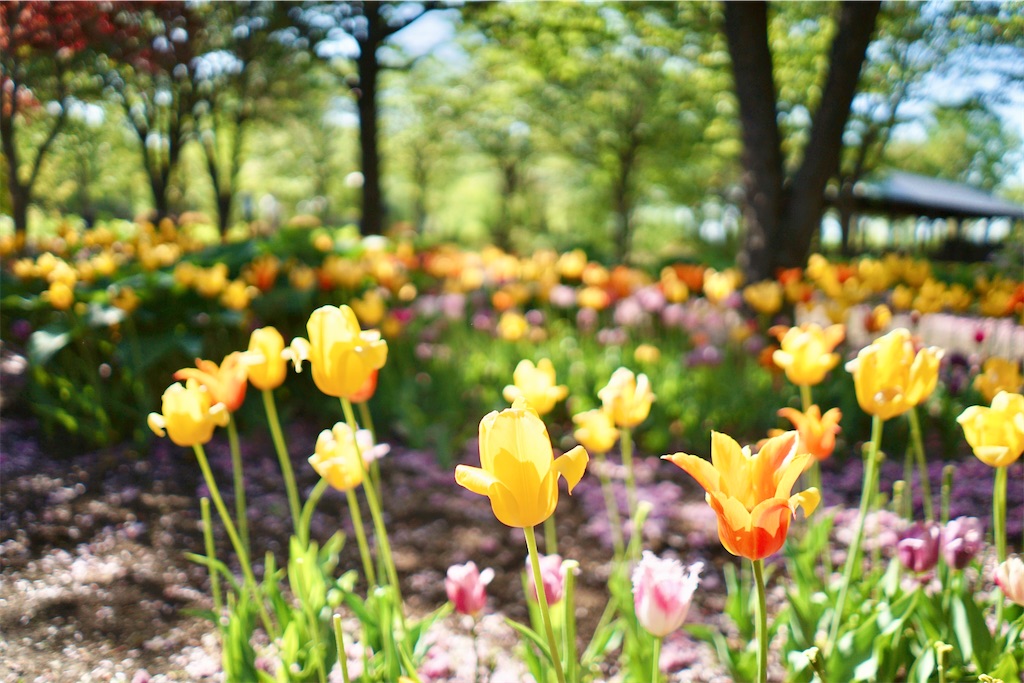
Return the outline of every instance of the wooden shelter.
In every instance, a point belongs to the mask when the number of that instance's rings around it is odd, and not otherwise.
[[[975,260],[985,258],[997,245],[989,241],[991,222],[995,220],[1009,220],[1012,224],[1024,221],[1024,206],[992,195],[978,188],[960,183],[898,171],[890,173],[878,181],[861,181],[832,202],[840,211],[845,244],[854,242],[858,219],[863,216],[882,216],[889,219],[891,239],[895,239],[898,221],[905,225],[909,222],[911,233],[909,243],[913,248],[935,250],[935,258],[949,256],[956,260]],[[965,221],[984,221],[984,231],[982,240],[968,240],[964,232]]]

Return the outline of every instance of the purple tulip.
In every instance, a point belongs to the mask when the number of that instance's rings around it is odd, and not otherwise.
[[[901,539],[897,544],[897,554],[902,564],[908,569],[917,573],[927,572],[934,568],[938,561],[942,544],[942,526],[934,522],[919,522],[912,525],[902,533]]]
[[[942,534],[943,538],[942,550],[944,559],[948,566],[955,569],[964,569],[983,548],[984,528],[980,520],[974,517],[959,517],[948,522]]]

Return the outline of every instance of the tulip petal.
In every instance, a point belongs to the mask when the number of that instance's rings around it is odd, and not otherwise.
[[[722,490],[739,498],[746,498],[750,488],[750,482],[749,459],[735,440],[731,437],[723,433],[712,431],[711,457],[714,468],[720,472],[729,474],[729,479],[719,479],[719,485]]]
[[[720,491],[720,472],[708,461],[698,456],[681,453],[662,456],[662,458],[668,460],[682,469],[692,477],[708,492]]]
[[[148,416],[147,423],[150,428],[157,436],[164,437],[166,433],[165,432],[166,422],[163,416],[159,413],[151,412]]]
[[[784,519],[793,515],[788,500],[774,498],[760,502],[750,514],[752,527],[763,529],[771,536],[776,536]],[[785,514],[780,515],[783,510]]]
[[[816,509],[820,502],[821,497],[818,489],[812,487],[789,497],[789,504],[790,508],[794,513],[797,507],[802,508],[805,516],[809,516]]]
[[[489,496],[492,488],[498,481],[496,477],[489,472],[483,469],[466,465],[457,465],[455,473],[455,477],[458,484],[471,491],[480,495]]]
[[[576,446],[568,452],[555,459],[552,465],[552,469],[566,479],[569,494],[580,481],[585,471],[589,460],[589,456],[585,449],[581,446]]]
[[[789,496],[793,486],[802,474],[813,461],[813,456],[805,453],[796,456],[788,463],[781,473],[777,484],[774,490],[774,497],[781,498],[785,498]]]

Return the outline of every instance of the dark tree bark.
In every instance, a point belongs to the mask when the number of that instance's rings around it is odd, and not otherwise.
[[[388,27],[380,13],[380,4],[366,1],[363,5],[367,26],[365,39],[359,41],[360,53],[357,59],[357,69],[359,81],[356,97],[360,128],[361,167],[363,175],[362,201],[362,234],[367,235],[382,235],[385,219],[385,210],[381,188],[381,168],[378,141],[378,112],[377,101],[378,79],[380,67],[376,52],[389,34]]]
[[[846,2],[842,3],[831,50],[829,70],[819,108],[815,114],[802,162],[790,179],[784,172],[777,118],[777,103],[768,36],[767,4],[761,3],[725,2],[725,32],[732,61],[743,135],[746,236],[738,262],[749,282],[771,278],[777,269],[804,265],[814,236],[819,228],[824,206],[824,190],[828,182],[838,171],[843,133],[880,6],[879,2]]]

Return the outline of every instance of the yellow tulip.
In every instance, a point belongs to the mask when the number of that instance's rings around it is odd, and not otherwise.
[[[814,323],[806,323],[798,327],[782,328],[772,328],[773,333],[780,337],[780,349],[773,352],[772,357],[776,365],[784,370],[788,378],[793,384],[811,386],[821,383],[828,372],[837,365],[840,359],[839,355],[833,352],[835,348],[845,337],[845,327],[841,325],[832,325],[824,329]]]
[[[689,474],[706,490],[706,500],[717,515],[720,540],[728,552],[756,561],[777,552],[785,542],[791,518],[798,508],[803,508],[805,515],[810,515],[820,502],[820,493],[813,487],[791,496],[791,490],[802,472],[811,464],[812,456],[807,453],[797,454],[797,432],[788,432],[768,440],[756,455],[751,455],[749,447],[740,448],[737,442],[725,434],[712,432],[712,462],[697,456],[680,453],[662,456]]]
[[[973,406],[966,409],[957,419],[964,431],[965,436],[977,457],[986,464],[992,467],[1005,467],[1015,462],[1024,451],[1024,395],[1002,391],[993,398],[991,407]]]
[[[982,373],[976,376],[973,387],[981,393],[986,402],[990,403],[1000,391],[1018,392],[1024,383],[1018,362],[998,357],[991,357],[982,364]]]
[[[523,315],[514,311],[505,311],[501,316],[497,325],[497,334],[504,340],[513,342],[521,339],[526,335],[530,328],[529,323]]]
[[[774,280],[765,280],[746,286],[743,291],[744,301],[757,312],[764,315],[773,315],[781,309],[783,302],[783,286]]]
[[[269,326],[254,330],[251,334],[247,352],[248,360],[248,377],[253,386],[261,390],[272,390],[280,386],[284,381],[287,369],[286,360],[281,356],[284,349],[284,341],[282,336],[276,328]]]
[[[620,366],[612,375],[607,385],[598,392],[598,396],[602,401],[604,409],[612,416],[616,426],[628,428],[635,427],[646,419],[655,397],[650,388],[649,380],[645,374],[635,376],[633,372]]]
[[[336,397],[349,398],[359,391],[373,372],[381,368],[386,362],[388,349],[386,341],[382,340],[378,331],[362,331],[355,314],[347,305],[339,307],[323,306],[312,313],[307,323],[309,339],[295,338],[284,354],[294,362],[297,371],[301,371],[301,362],[308,359],[311,363],[314,382],[323,393]]]
[[[574,432],[575,439],[586,448],[588,452],[601,453],[607,453],[615,444],[619,437],[619,432],[611,415],[602,408],[583,412],[573,416],[573,422],[578,425]]]
[[[46,293],[46,298],[52,307],[58,310],[66,310],[70,308],[74,302],[74,295],[73,286],[70,286],[63,281],[57,280],[50,285]]]
[[[456,482],[474,493],[488,496],[495,516],[501,522],[511,527],[528,528],[541,523],[553,514],[558,500],[557,480],[560,476],[565,478],[570,493],[583,476],[590,457],[581,445],[555,459],[545,424],[524,399],[519,399],[508,409],[490,413],[482,419],[479,429],[480,468],[460,464],[456,469]]]
[[[337,422],[332,430],[324,430],[319,434],[315,448],[315,452],[308,460],[314,470],[334,488],[341,491],[347,491],[361,485],[365,470],[362,456],[356,446],[351,429],[346,423]]]
[[[375,289],[371,289],[366,292],[362,298],[352,299],[351,306],[360,322],[370,327],[375,327],[379,325],[383,319],[387,311],[386,304],[382,296],[379,291]]]
[[[148,426],[159,436],[168,436],[175,444],[185,447],[204,444],[212,438],[213,431],[216,426],[227,426],[230,414],[222,403],[213,403],[211,395],[207,389],[194,379],[189,379],[184,386],[179,381],[169,386],[162,396],[162,413],[150,413],[147,420]]]
[[[513,373],[513,384],[505,387],[503,391],[503,396],[509,403],[513,403],[519,397],[525,398],[532,408],[540,415],[545,415],[551,411],[557,402],[563,400],[568,394],[568,387],[564,385],[556,385],[556,375],[554,367],[550,359],[542,358],[535,367],[531,361],[525,359],[520,361]]]
[[[942,350],[936,347],[927,347],[915,352],[910,332],[904,328],[898,328],[879,338],[859,352],[857,358],[847,363],[846,368],[853,375],[858,402],[864,411],[885,420],[902,414],[924,401],[934,389],[937,383]]]
[[[720,272],[714,270],[709,268],[704,273],[704,280],[703,284],[705,297],[712,303],[719,304],[731,295],[735,291],[738,284],[738,276],[736,272],[730,269]]]
[[[637,362],[644,364],[652,364],[658,362],[661,357],[661,352],[659,348],[650,344],[643,343],[637,346],[634,352],[634,357]]]
[[[587,264],[587,257],[584,251],[580,249],[577,249],[560,256],[555,267],[562,278],[568,280],[578,280],[582,275],[584,269]]]
[[[221,294],[220,299],[221,304],[230,310],[241,311],[248,308],[253,298],[259,294],[259,289],[253,286],[249,285],[243,280],[233,280],[228,283]]]

